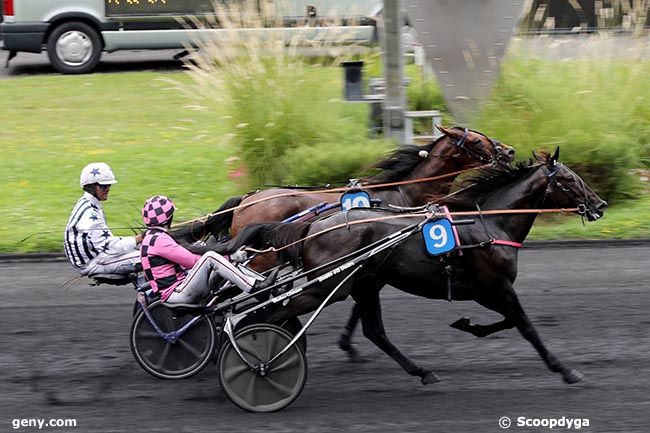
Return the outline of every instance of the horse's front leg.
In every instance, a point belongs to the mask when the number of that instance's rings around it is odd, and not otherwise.
[[[390,356],[409,374],[413,376],[420,376],[422,384],[428,384],[440,381],[440,378],[431,370],[426,369],[417,365],[397,348],[393,344],[387,337],[383,324],[379,294],[379,290],[369,290],[371,287],[356,287],[352,294],[356,302],[362,323],[364,336],[370,340],[378,347]]]
[[[487,325],[475,324],[471,323],[470,317],[464,317],[448,325],[454,328],[466,332],[470,333],[477,337],[482,338],[506,329],[510,329],[515,326],[513,322],[507,318]]]
[[[562,374],[564,381],[569,384],[575,383],[581,380],[584,376],[579,371],[565,367],[544,345],[539,335],[524,311],[513,288],[508,286],[503,293],[503,297],[499,300],[494,300],[492,305],[481,302],[480,303],[502,314],[515,325],[525,339],[529,341],[538,352],[549,369],[554,372]]]

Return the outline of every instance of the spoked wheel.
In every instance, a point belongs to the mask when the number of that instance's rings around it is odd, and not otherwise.
[[[187,378],[199,372],[208,364],[215,349],[216,339],[216,332],[210,318],[203,317],[187,330],[173,343],[166,340],[158,334],[141,308],[135,316],[131,327],[130,340],[131,351],[138,364],[151,375],[164,379],[182,379]],[[190,321],[194,316],[179,313],[163,305],[159,300],[149,306],[150,313],[163,332],[169,332],[179,329]]]
[[[219,355],[218,367],[220,384],[227,397],[238,407],[251,412],[269,412],[281,410],[291,404],[302,393],[307,377],[307,362],[306,357],[300,345],[294,344],[290,349],[271,365],[264,365],[284,348],[292,339],[291,334],[278,326],[267,324],[254,324],[244,328],[235,335],[235,340],[244,357],[257,369],[251,369],[239,356],[229,339],[225,340]]]
[[[292,317],[283,322],[281,325],[282,328],[290,332],[294,336],[301,330],[303,326],[300,320],[296,317]],[[306,332],[299,339],[296,343],[300,344],[305,354],[307,350],[307,343]]]
[[[294,316],[280,323],[277,323],[280,327],[289,332],[292,336],[296,335],[302,328],[303,326],[299,318]],[[256,322],[257,319],[254,315],[244,319],[237,325],[236,333],[237,332],[245,327],[255,324],[255,323],[260,324],[260,322]],[[300,344],[305,354],[307,350],[307,338],[305,332],[299,339],[296,343]],[[228,339],[227,335],[223,334],[220,340],[224,341]]]

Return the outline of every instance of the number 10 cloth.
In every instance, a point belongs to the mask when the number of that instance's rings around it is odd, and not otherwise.
[[[341,197],[341,207],[344,212],[352,208],[370,208],[371,206],[370,195],[365,191],[358,190],[345,193]]]

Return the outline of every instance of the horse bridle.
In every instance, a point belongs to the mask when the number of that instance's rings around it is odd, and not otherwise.
[[[549,193],[550,194],[554,186],[558,188],[563,193],[572,200],[575,198],[569,193],[572,191],[554,177],[562,170],[566,170],[569,174],[573,175],[575,179],[579,180],[584,196],[584,203],[581,203],[576,200],[576,204],[578,209],[578,214],[584,217],[591,203],[588,196],[585,182],[574,172],[569,168],[563,164],[555,161],[551,169],[545,164],[543,164],[548,181],[544,196],[544,201]]]
[[[496,165],[502,158],[502,151],[503,147],[500,142],[489,137],[480,132],[466,128],[464,128],[464,132],[461,138],[457,140],[451,138],[452,142],[460,149],[464,150],[472,158],[482,163]],[[488,159],[485,158],[484,155],[471,148],[466,146],[469,132],[473,132],[486,138],[492,146],[494,151],[494,156]],[[473,144],[480,142],[480,139],[476,139]]]

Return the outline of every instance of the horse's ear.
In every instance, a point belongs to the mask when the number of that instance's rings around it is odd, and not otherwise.
[[[447,128],[440,125],[435,125],[437,129],[441,132],[446,136],[451,137],[449,138],[454,138],[454,130],[450,128]]]
[[[541,159],[539,155],[533,150],[532,151],[532,155],[534,160],[541,161]]]
[[[550,160],[551,160],[553,165],[555,165],[559,159],[559,154],[560,150],[559,146],[558,146],[555,151],[553,155]]]

